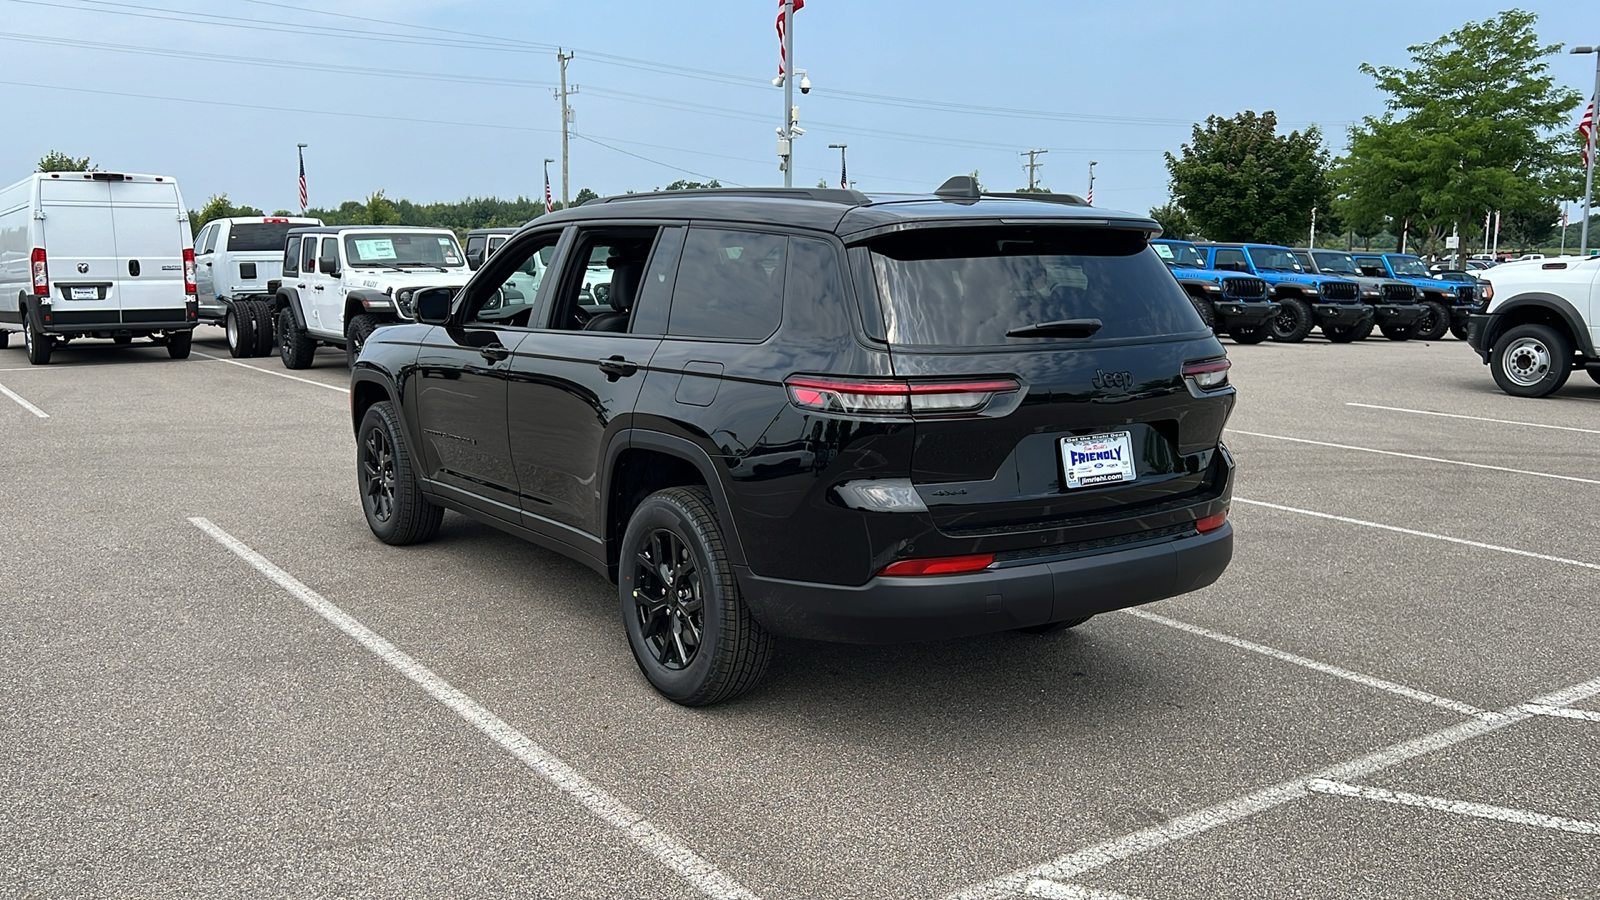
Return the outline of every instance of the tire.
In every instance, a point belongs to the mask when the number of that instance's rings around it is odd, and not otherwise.
[[[421,491],[415,467],[401,436],[400,423],[389,401],[374,403],[365,414],[358,432],[357,474],[363,511],[370,529],[379,540],[392,545],[406,545],[430,540],[438,533],[445,509],[426,498]]]
[[[1572,372],[1572,348],[1566,337],[1547,325],[1525,324],[1510,329],[1496,341],[1491,351],[1490,368],[1497,384],[1505,393],[1515,396],[1535,398],[1547,396],[1563,386]]]
[[[255,356],[257,320],[247,302],[236,302],[230,304],[225,317],[226,339],[230,355],[235,358],[249,358]]]
[[[1423,318],[1416,323],[1413,330],[1413,337],[1425,341],[1433,341],[1438,340],[1448,331],[1449,323],[1449,313],[1445,306],[1437,301],[1426,300],[1421,303],[1427,310]]]
[[[192,330],[170,331],[167,336],[166,344],[169,355],[172,359],[185,359],[190,356],[192,339],[193,334]]]
[[[1468,337],[1468,329],[1465,323],[1453,323],[1449,327],[1449,331],[1452,336],[1461,341],[1466,341]]]
[[[773,651],[773,640],[746,607],[724,551],[724,542],[709,492],[701,486],[671,488],[651,494],[633,511],[621,544],[618,585],[620,606],[629,643],[640,669],[657,692],[684,706],[704,706],[736,697],[754,686],[768,667]]]
[[[350,319],[346,331],[346,341],[345,345],[348,365],[352,370],[362,348],[375,330],[379,327],[380,321],[374,316],[362,314],[354,316]]]
[[[45,334],[36,327],[29,313],[24,312],[24,346],[30,365],[45,365],[49,364],[54,344],[54,338],[50,335]]]
[[[1198,297],[1191,294],[1189,297],[1194,308],[1207,328],[1215,330],[1215,313],[1209,301],[1201,297]]]
[[[1255,326],[1237,326],[1230,330],[1229,335],[1236,343],[1249,345],[1262,343],[1271,336],[1270,327],[1266,325],[1259,325]]]
[[[1272,339],[1281,342],[1295,343],[1303,341],[1311,331],[1314,323],[1310,307],[1304,300],[1297,297],[1285,297],[1279,300],[1279,310],[1268,323]]]
[[[1415,325],[1405,326],[1401,326],[1381,325],[1380,328],[1384,336],[1391,341],[1406,341],[1411,339],[1414,335],[1415,329]]]
[[[305,369],[311,366],[317,344],[295,323],[292,311],[286,306],[278,312],[279,356],[285,367],[289,369]]]
[[[1370,335],[1374,326],[1370,321],[1358,325],[1348,326],[1336,326],[1324,325],[1321,329],[1324,335],[1331,343],[1349,343],[1363,341]]]
[[[272,307],[264,301],[250,301],[248,305],[256,321],[256,333],[255,356],[262,357],[273,355],[276,349],[276,343],[274,337],[274,317]]]
[[[1093,616],[1083,616],[1077,618],[1014,629],[1019,632],[1029,634],[1050,634],[1070,629],[1089,621]]]

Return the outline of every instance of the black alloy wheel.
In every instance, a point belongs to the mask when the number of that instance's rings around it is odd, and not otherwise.
[[[371,509],[372,518],[381,523],[387,524],[393,519],[395,504],[395,469],[394,448],[390,438],[382,427],[374,427],[368,431],[363,442],[360,462],[364,505]]]
[[[390,545],[404,545],[427,540],[436,535],[442,522],[444,509],[423,496],[406,446],[400,438],[398,418],[388,401],[372,404],[364,415],[358,434],[357,475],[364,515],[375,536]]]
[[[1305,301],[1297,297],[1282,297],[1279,302],[1279,307],[1274,316],[1269,322],[1272,340],[1281,342],[1296,343],[1304,340],[1314,325],[1311,308]]]
[[[704,585],[699,567],[683,538],[670,529],[658,528],[651,533],[634,560],[634,613],[643,641],[658,664],[669,671],[680,671],[692,664],[704,639],[705,621]]]

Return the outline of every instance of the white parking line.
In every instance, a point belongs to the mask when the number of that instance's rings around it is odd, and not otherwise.
[[[1332,795],[1435,810],[1465,816],[1581,834],[1600,835],[1600,823],[1566,818],[1528,811],[1426,795],[1420,795],[1315,778],[1307,780],[1307,787],[1314,792]]]
[[[708,861],[643,819],[640,815],[408,655],[233,536],[205,518],[191,516],[190,522],[429,694],[606,823],[621,831],[649,854],[673,870],[707,896],[721,900],[756,900],[755,895],[739,885]]]
[[[1353,671],[1174,619],[1142,609],[1129,608],[1122,611],[1133,616],[1286,662],[1413,700],[1437,706],[1470,717],[1484,717],[1492,714],[1466,703],[1432,694],[1425,691]]]
[[[8,397],[39,418],[50,418],[47,414],[33,404],[3,385],[0,385],[0,393]]]
[[[1193,812],[1000,877],[948,896],[947,900],[998,900],[1023,894],[1038,880],[1068,883],[1087,871],[1203,834],[1221,826],[1237,822],[1309,795],[1311,780],[1345,781],[1370,775],[1531,718],[1519,705],[1371,752],[1366,755]],[[1531,700],[1528,704],[1561,707],[1600,695],[1600,677]]]
[[[1385,450],[1299,438],[1229,429],[1227,434],[1236,434],[1348,450],[1468,467],[1582,483],[1600,485],[1600,480],[1520,469]]]
[[[1528,704],[1521,707],[1525,711],[1536,715],[1562,718],[1600,723],[1600,712],[1586,710]]]
[[[258,373],[276,376],[340,392],[349,393],[349,388],[332,385],[293,375],[252,366],[236,360],[214,356],[196,351],[193,354],[210,360],[222,362],[238,366]]]
[[[1459,414],[1454,414],[1353,402],[1347,402],[1347,406],[1404,413],[1429,416],[1469,420],[1526,427],[1594,434],[1600,434],[1600,430],[1507,420]]]
[[[1470,547],[1515,555],[1600,571],[1600,564],[1593,563],[1444,535],[1352,518],[1261,501],[1251,500],[1234,496],[1232,502],[1310,516],[1339,522],[1453,543]]]

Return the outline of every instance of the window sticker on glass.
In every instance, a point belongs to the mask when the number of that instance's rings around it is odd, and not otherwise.
[[[1175,258],[1171,247],[1165,244],[1153,243],[1152,246],[1158,256],[1165,260],[1170,260]]]
[[[391,239],[357,239],[355,242],[359,256],[364,260],[396,259],[397,255]]]
[[[438,240],[446,263],[450,265],[459,265],[459,260],[456,251],[456,245],[452,239],[445,237],[440,237]]]

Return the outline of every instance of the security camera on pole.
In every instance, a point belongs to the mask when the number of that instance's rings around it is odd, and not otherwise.
[[[805,134],[805,129],[798,127],[798,107],[793,104],[794,80],[786,76],[794,60],[793,41],[794,13],[803,8],[804,0],[779,0],[780,8],[776,25],[780,41],[780,63],[778,76],[773,80],[773,85],[784,87],[784,102],[783,123],[777,130],[778,138],[777,153],[780,158],[780,169],[784,174],[784,187],[793,187],[793,138]],[[796,68],[792,70],[799,75],[799,84],[802,94],[810,93],[811,84],[804,70]]]

